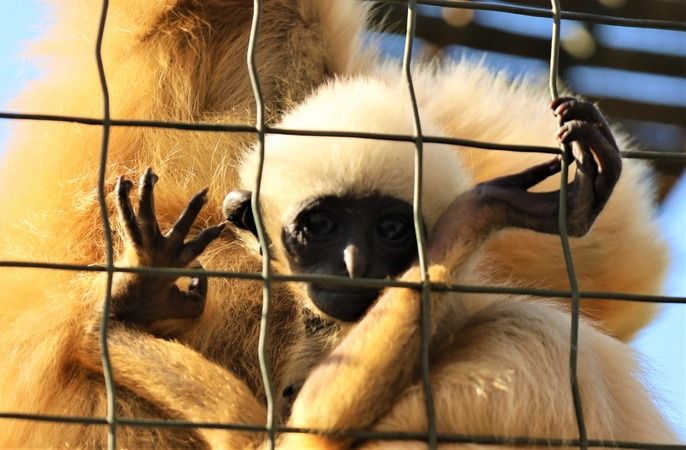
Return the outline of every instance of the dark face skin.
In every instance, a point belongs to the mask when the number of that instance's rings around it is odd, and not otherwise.
[[[375,194],[362,197],[347,196],[343,197],[329,196],[316,199],[304,207],[291,222],[283,227],[282,238],[292,271],[296,273],[323,274],[345,276],[352,278],[383,278],[396,276],[409,266],[417,254],[411,205],[403,201],[387,196]],[[341,285],[309,283],[308,294],[315,305],[322,311],[336,319],[344,321],[354,321],[360,318],[379,295],[379,289],[345,287]]]
[[[293,273],[338,275],[353,278],[375,278],[380,279],[397,276],[416,259],[417,251],[413,220],[412,206],[405,201],[379,194],[371,194],[363,197],[347,196],[329,196],[317,198],[303,207],[290,223],[284,225],[281,238]],[[381,290],[373,288],[346,287],[341,285],[308,283],[307,287],[310,299],[321,311],[338,320],[345,321],[357,321],[379,296]],[[227,196],[224,203],[224,212],[227,218],[237,226],[255,232],[250,209],[250,191],[234,191]]]

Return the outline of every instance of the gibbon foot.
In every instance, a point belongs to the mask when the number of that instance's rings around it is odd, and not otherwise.
[[[138,213],[134,212],[129,196],[133,183],[123,177],[119,178],[115,190],[119,221],[124,232],[124,240],[128,250],[134,254],[138,265],[145,267],[184,267],[188,266],[202,268],[196,259],[212,241],[219,236],[225,224],[210,227],[202,231],[193,239],[184,241],[193,223],[206,200],[207,188],[195,195],[169,231],[163,235],[160,231],[155,214],[153,189],[158,178],[149,167],[140,179],[138,194]],[[117,320],[131,322],[141,325],[146,325],[159,320],[172,319],[194,319],[202,314],[207,293],[207,278],[203,276],[193,277],[186,291],[179,288],[175,283],[177,276],[157,276],[139,273],[118,273],[113,288],[112,317]]]
[[[576,167],[575,178],[567,187],[567,227],[569,236],[581,237],[587,233],[609,198],[621,172],[621,159],[618,148],[606,120],[593,104],[572,98],[567,97],[557,99],[551,103],[551,108],[560,119],[561,125],[555,137],[562,143],[571,144]],[[558,157],[552,161],[535,166],[518,174],[502,177],[480,184],[475,188],[486,202],[497,205],[501,210],[499,225],[526,228],[546,233],[559,234],[558,216],[560,191],[540,193],[527,192],[530,188],[561,170],[561,161]]]

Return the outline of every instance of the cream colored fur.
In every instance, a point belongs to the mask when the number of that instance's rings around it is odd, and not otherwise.
[[[280,236],[283,225],[291,223],[304,204],[320,196],[349,194],[361,196],[374,192],[388,195],[412,203],[416,146],[410,142],[384,141],[368,139],[278,135],[269,135],[266,140],[263,176],[260,196],[269,237]],[[278,126],[286,128],[310,129],[320,131],[355,131],[412,135],[413,127],[411,104],[404,98],[400,80],[396,83],[387,83],[381,80],[363,77],[333,82],[321,87],[316,94],[291,111]],[[459,193],[467,189],[472,183],[458,156],[448,145],[424,144],[424,189],[431,195],[423,195],[424,215],[428,225],[435,223],[441,213]],[[242,188],[254,191],[260,153],[254,151],[247,154],[240,169]],[[423,128],[434,135],[440,131],[429,123],[424,123]],[[394,98],[383,94],[390,89],[401,95]],[[285,258],[278,242],[273,242],[280,256]]]
[[[464,62],[432,67],[416,67],[414,77],[423,131],[426,135],[449,136],[500,143],[557,147],[554,137],[558,123],[547,106],[549,100],[542,84],[523,79],[513,82],[504,74],[497,74],[478,64]],[[287,208],[297,208],[303,201],[325,192],[380,190],[410,201],[414,145],[409,143],[348,139],[331,140],[327,138],[269,135],[266,142],[264,204],[270,235],[280,234],[278,227],[290,219]],[[623,174],[610,200],[589,235],[570,241],[581,290],[651,294],[659,292],[667,264],[666,248],[661,238],[653,210],[654,193],[648,169],[641,160],[624,160]],[[333,85],[322,86],[316,97],[295,108],[281,125],[287,128],[345,131],[386,132],[413,135],[413,126],[409,95],[400,77],[400,67],[387,63],[371,74],[347,82],[344,76]],[[489,241],[481,259],[480,281],[552,289],[570,289],[559,237],[539,234],[526,230],[508,230]],[[435,169],[435,160],[427,159],[428,175],[424,178],[432,195],[425,198],[425,220],[432,225],[445,200],[442,196],[464,187],[464,183],[480,182],[520,170],[549,159],[550,155],[452,147],[460,159],[458,163],[468,171],[458,179],[446,181],[447,168]],[[654,316],[656,306],[648,303],[585,299],[582,303],[586,315],[608,332],[623,339],[628,339]],[[403,169],[390,171],[382,177],[370,175],[368,171],[388,163],[387,154],[403,155]],[[254,189],[256,159],[245,160],[241,185],[247,189]],[[384,107],[374,93],[380,89],[394,89],[395,96],[383,100],[395,116],[386,122],[380,114]],[[301,158],[287,162],[288,154],[284,147],[294,148],[293,141],[303,142]],[[621,150],[635,148],[629,138],[619,130],[614,130]],[[539,191],[559,189],[559,178],[552,177],[538,186]],[[427,158],[431,157],[433,145],[425,144]],[[302,176],[295,177],[294,165],[304,171]],[[353,84],[340,92],[336,88],[347,83]],[[435,185],[443,185],[445,190],[434,190]],[[355,126],[359,114],[364,120]],[[333,110],[323,105],[337,105]]]
[[[501,143],[557,147],[554,137],[557,123],[547,106],[550,100],[548,91],[541,79],[537,82],[523,78],[513,82],[506,73],[496,73],[478,64],[460,63],[437,69],[417,69],[414,76],[422,116],[437,123],[448,136]],[[655,195],[651,172],[642,160],[624,159],[622,175],[610,199],[589,234],[582,238],[570,240],[580,290],[651,294],[660,293],[668,262],[667,250],[659,229],[654,210]],[[481,272],[490,275],[493,282],[556,289],[569,289],[568,277],[558,237],[542,235],[525,230],[509,230],[500,234],[486,244]],[[581,303],[584,313],[607,332],[627,341],[652,319],[657,309],[656,304],[592,299],[586,299]],[[507,173],[513,173],[549,159],[550,155],[471,149],[461,149],[460,153],[475,182],[482,182]],[[631,138],[615,126],[614,133],[620,149],[626,151],[638,148]],[[559,188],[559,178],[554,177],[539,185],[538,190],[555,190]]]

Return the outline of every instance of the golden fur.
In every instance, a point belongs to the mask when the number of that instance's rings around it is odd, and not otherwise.
[[[103,51],[114,118],[250,124],[254,119],[254,102],[246,68],[247,38],[252,18],[252,0],[209,1],[115,1],[110,6]],[[85,327],[97,320],[105,291],[98,276],[87,273],[25,269],[1,269],[0,280],[6,287],[0,310],[0,411],[95,416],[106,414],[102,377],[83,367],[80,344]],[[96,190],[101,127],[41,122],[20,124],[0,170],[0,189],[13,195],[0,205],[0,257],[4,260],[46,261],[89,265],[103,263],[105,247]],[[265,3],[258,62],[270,122],[334,72],[349,70],[349,56],[359,54],[357,32],[365,20],[365,7],[356,1],[327,4],[318,1],[272,0]],[[135,179],[148,166],[153,166],[162,179],[156,192],[157,213],[162,229],[170,225],[192,195],[209,184],[209,200],[196,226],[220,222],[222,197],[236,185],[235,165],[239,152],[254,139],[250,134],[208,133],[139,128],[113,128],[110,136],[106,188],[111,192],[120,174]],[[57,22],[38,50],[49,56],[50,75],[34,85],[17,101],[23,110],[97,117],[102,115],[102,98],[95,69],[94,50],[100,3],[88,1],[55,3]],[[170,335],[244,379],[259,398],[263,388],[255,355],[261,305],[260,283],[213,279],[204,316],[196,322],[159,324],[159,334]],[[1,420],[0,447],[102,446],[107,436],[103,427],[26,421]],[[272,365],[276,380],[283,378],[289,345],[299,340],[300,310],[278,286],[275,293],[285,300],[275,302],[272,341]],[[204,254],[201,262],[208,268],[232,271],[259,271],[260,261],[245,252],[228,234]],[[150,430],[122,427],[118,438],[123,446],[170,448],[197,442],[196,432],[186,431]],[[124,389],[119,394],[119,413],[128,416],[175,416]],[[125,259],[117,240],[118,265],[135,265],[138,261]]]
[[[435,75],[432,70],[418,70],[414,77],[422,115],[431,119],[450,136],[501,143],[556,147],[554,137],[558,122],[550,117],[548,91],[539,83],[533,83],[525,78],[512,82],[507,75],[467,64],[454,64]],[[587,291],[598,291],[652,294],[660,292],[668,262],[666,246],[661,237],[654,210],[655,193],[650,171],[644,161],[625,159],[622,175],[611,197],[590,233],[582,238],[570,240],[580,289]],[[484,271],[490,274],[492,282],[568,290],[568,278],[558,237],[511,229],[496,236],[486,244]],[[581,301],[583,313],[608,333],[623,340],[628,340],[652,319],[657,309],[655,304],[590,299]],[[548,160],[549,155],[468,149],[462,153],[464,162],[477,184],[506,173],[513,173]],[[616,127],[613,132],[621,151],[635,148],[634,141]],[[541,190],[555,190],[559,188],[559,179],[551,178],[536,187]]]
[[[112,0],[103,51],[114,118],[250,124],[254,116],[253,98],[244,61],[253,0],[155,0]],[[204,315],[197,321],[156,324],[155,333],[177,339],[174,343],[114,325],[110,342],[116,377],[120,385],[118,411],[122,415],[226,421],[261,421],[262,389],[255,353],[261,302],[260,283],[213,278]],[[0,411],[104,416],[106,403],[93,330],[104,294],[102,277],[87,273],[31,269],[1,269],[0,281],[4,287],[0,320]],[[104,263],[104,244],[96,191],[101,129],[93,126],[41,122],[20,124],[0,170],[0,189],[13,195],[0,203],[0,258],[5,260],[44,261],[79,264]],[[364,6],[357,1],[266,0],[258,60],[270,123],[334,74],[373,72],[375,77],[388,79],[391,68],[377,69],[373,50],[361,48],[359,32],[367,17]],[[192,194],[209,184],[209,200],[196,226],[220,222],[220,205],[225,193],[238,186],[236,171],[242,152],[252,140],[252,135],[114,127],[109,142],[107,185],[112,188],[119,174],[134,178],[150,165],[162,178],[156,191],[157,215],[163,228],[169,226]],[[590,236],[575,243],[575,255],[583,289],[656,292],[665,266],[664,248],[656,236],[642,167],[627,164],[622,183]],[[428,71],[418,78],[423,110],[431,111],[432,119],[447,135],[513,142],[548,141],[550,134],[524,125],[551,120],[542,103],[531,101],[532,90],[524,85],[516,89],[481,68],[456,66],[437,78]],[[50,75],[31,86],[17,102],[21,110],[98,117],[103,111],[93,52],[100,4],[89,1],[55,3],[58,20],[37,50],[49,57]],[[557,239],[508,230],[489,241],[483,254],[490,280],[540,287],[567,287]],[[293,348],[303,349],[300,308],[290,292],[277,286],[270,346],[274,377],[281,388],[303,375],[322,350],[315,344],[308,355],[292,355]],[[102,427],[2,419],[0,447],[103,446],[106,432]],[[193,447],[226,439],[222,432],[119,427],[119,442],[126,447]],[[592,302],[585,310],[618,337],[629,337],[649,317],[645,305]],[[260,261],[227,233],[203,254],[201,261],[208,270],[259,271]],[[464,163],[476,181],[529,166],[535,156],[511,155],[493,164],[494,152],[469,151]],[[244,416],[219,394],[224,388],[255,396],[254,407]],[[156,377],[162,364],[173,362],[179,376],[156,386],[144,381],[170,378],[170,371]],[[214,392],[213,408],[193,409],[195,394]],[[116,241],[119,266],[138,263],[122,256],[121,243]],[[236,446],[255,439],[234,433]],[[463,82],[475,90],[453,93]],[[432,99],[450,98],[452,103],[432,104]],[[195,363],[211,368],[200,374]],[[501,121],[511,111],[517,111],[509,121]],[[598,242],[607,244],[599,255]],[[552,121],[543,128],[554,130]]]

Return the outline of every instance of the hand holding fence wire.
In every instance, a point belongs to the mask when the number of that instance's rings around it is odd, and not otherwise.
[[[557,136],[561,143],[575,147],[574,156],[577,166],[574,181],[567,186],[567,222],[570,236],[580,237],[587,233],[609,198],[619,178],[621,170],[621,158],[607,123],[600,113],[592,104],[571,98],[562,98],[554,101],[551,106],[560,117],[561,125]],[[512,206],[507,213],[507,219],[514,225],[546,233],[560,233],[557,215],[560,197],[560,192],[531,193],[527,190],[552,175],[561,172],[561,155],[550,162],[533,167],[521,174],[503,177],[499,179],[484,183],[480,187],[485,197],[492,200],[503,201]]]
[[[577,351],[580,310],[580,299],[579,288],[572,256],[567,227],[567,195],[568,163],[570,159],[571,145],[563,140],[561,146],[561,164],[560,199],[558,218],[558,224],[562,248],[570,286],[571,296],[571,322],[569,355],[570,383],[579,436],[579,446],[581,450],[588,449],[588,439],[580,391],[577,378],[577,364],[578,358]],[[551,0],[551,7],[553,19],[551,42],[549,74],[549,87],[553,106],[557,104],[560,96],[557,83],[559,75],[558,71],[559,65],[560,47],[561,17],[562,13],[559,0]]]

